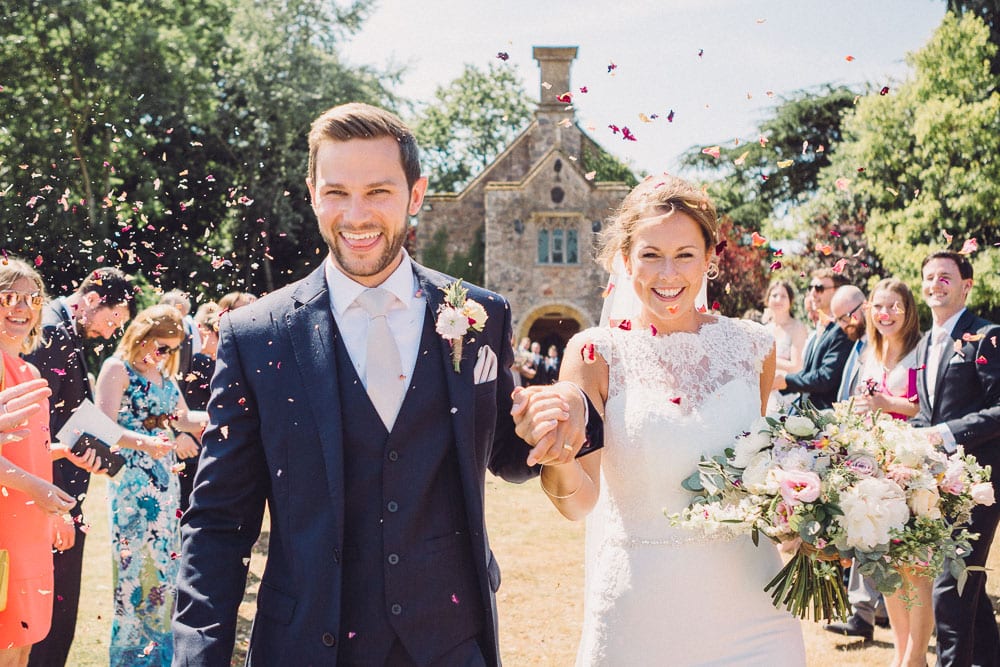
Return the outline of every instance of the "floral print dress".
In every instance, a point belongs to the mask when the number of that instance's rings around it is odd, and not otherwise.
[[[114,610],[110,648],[110,667],[169,667],[172,659],[171,619],[175,603],[179,545],[179,479],[172,469],[176,459],[173,454],[157,459],[137,450],[124,449],[120,452],[126,463],[109,484],[112,541]],[[177,385],[165,376],[158,386],[142,376],[126,361],[129,383],[123,395],[117,422],[126,428],[149,436],[167,432],[168,415],[175,413],[180,395]]]

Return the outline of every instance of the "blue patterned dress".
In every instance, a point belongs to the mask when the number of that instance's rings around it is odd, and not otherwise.
[[[179,563],[176,559],[180,548],[178,508],[180,494],[178,477],[171,469],[176,460],[173,454],[157,459],[137,450],[122,449],[125,465],[109,484],[112,542],[114,598],[114,614],[110,646],[110,667],[169,667],[172,660],[171,620],[176,598],[175,582]],[[169,415],[175,412],[180,394],[177,385],[165,377],[160,385],[151,383],[126,362],[129,383],[123,395],[117,422],[129,430],[151,435],[164,434],[163,422],[153,425],[157,415]]]

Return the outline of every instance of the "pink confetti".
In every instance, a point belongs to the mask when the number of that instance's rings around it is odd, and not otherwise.
[[[706,154],[718,159],[721,154],[721,150],[720,146],[716,145],[702,149],[702,154]]]
[[[976,238],[970,238],[964,242],[959,254],[968,255],[973,253],[978,250],[978,243]]]

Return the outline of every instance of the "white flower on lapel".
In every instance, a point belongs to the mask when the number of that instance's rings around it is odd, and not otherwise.
[[[471,331],[482,331],[487,319],[486,309],[481,304],[467,298],[467,289],[462,286],[460,281],[456,281],[445,287],[441,288],[445,295],[444,303],[440,306],[436,323],[436,332],[449,342],[452,350],[452,358],[454,371],[459,373],[461,360],[464,336]]]

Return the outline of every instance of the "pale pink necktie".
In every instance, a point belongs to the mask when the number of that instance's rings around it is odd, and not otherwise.
[[[391,431],[401,405],[406,384],[402,372],[401,362],[397,344],[390,330],[387,320],[387,314],[396,298],[391,292],[381,288],[368,288],[355,301],[367,312],[370,318],[369,322],[365,361],[366,373],[365,384],[368,395],[387,429]]]
[[[935,400],[937,376],[940,366],[941,357],[944,352],[944,346],[951,342],[951,338],[947,331],[940,329],[935,329],[932,333],[932,338],[925,364],[926,379],[928,398],[932,406]]]

